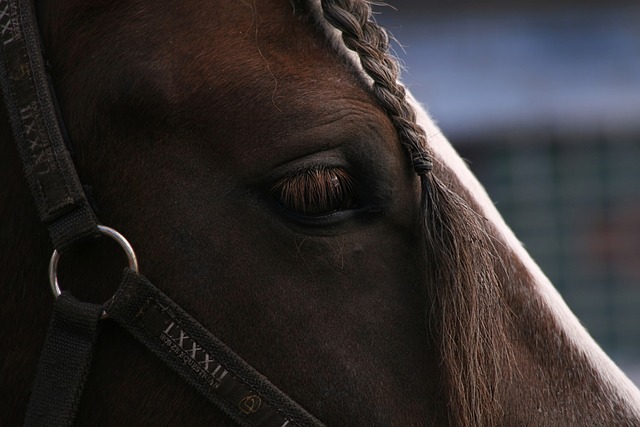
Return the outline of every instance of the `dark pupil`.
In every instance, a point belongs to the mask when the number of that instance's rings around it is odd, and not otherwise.
[[[303,215],[312,216],[325,215],[343,209],[349,209],[352,204],[352,198],[353,185],[351,177],[342,168],[315,168],[296,173],[280,180],[273,186],[272,191],[284,207],[292,211]]]

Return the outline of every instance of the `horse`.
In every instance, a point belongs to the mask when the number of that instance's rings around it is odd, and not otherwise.
[[[640,393],[594,342],[503,221],[484,190],[424,110],[399,83],[398,66],[388,51],[388,37],[373,18],[370,3],[360,0],[164,1],[44,0],[37,4],[38,22],[64,122],[73,143],[74,162],[101,221],[125,234],[137,253],[141,272],[230,348],[326,425],[377,426],[514,426],[640,426]],[[52,245],[30,198],[5,111],[0,122],[0,230],[1,382],[0,425],[19,425],[24,418],[53,303],[45,278]],[[205,399],[113,321],[104,320],[74,425],[235,425],[225,413]],[[60,260],[59,285],[82,301],[105,302],[113,295],[124,260],[105,238],[75,244]]]

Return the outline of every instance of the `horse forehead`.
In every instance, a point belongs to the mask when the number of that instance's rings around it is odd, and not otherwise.
[[[296,13],[289,0],[272,0],[256,2],[238,1],[234,0],[223,2],[189,2],[189,13],[183,11],[181,6],[175,6],[176,10],[149,11],[152,29],[144,21],[140,22],[138,30],[148,33],[156,46],[161,46],[162,54],[168,59],[187,60],[190,65],[200,66],[204,64],[215,67],[215,75],[218,80],[225,78],[225,74],[233,74],[239,70],[254,69],[262,69],[273,66],[298,68],[312,61],[323,63],[328,58],[326,46],[309,19],[305,18],[304,12]],[[202,8],[198,9],[198,4],[202,4]]]
[[[162,2],[149,6],[146,0],[126,2],[126,8],[116,6],[100,11],[99,25],[89,25],[87,20],[69,17],[87,15],[76,11],[67,13],[68,21],[65,42],[73,53],[70,59],[63,59],[71,77],[65,80],[71,94],[81,94],[84,87],[102,87],[100,96],[70,96],[78,118],[86,113],[91,102],[114,103],[114,110],[128,111],[124,126],[130,124],[129,115],[148,114],[152,117],[172,118],[176,128],[202,130],[202,141],[214,141],[216,147],[227,152],[218,157],[221,161],[263,159],[265,164],[273,157],[274,164],[286,149],[296,150],[305,142],[316,147],[300,147],[301,151],[322,149],[325,134],[349,127],[352,135],[360,130],[372,130],[384,136],[370,139],[393,145],[397,143],[394,131],[388,119],[373,99],[360,72],[347,65],[333,49],[328,38],[302,8],[293,8],[290,0]],[[305,138],[302,131],[314,128],[319,130]],[[301,136],[289,138],[293,133]]]
[[[174,34],[185,39],[175,47],[165,43],[164,56],[181,70],[181,77],[189,81],[193,89],[214,88],[220,93],[229,92],[233,94],[245,88],[254,93],[267,92],[274,102],[279,96],[303,102],[307,98],[330,87],[343,92],[345,96],[362,100],[367,98],[353,71],[341,64],[338,55],[330,49],[330,44],[325,35],[319,33],[310,20],[296,13],[288,0],[273,0],[251,4],[235,1],[222,13],[215,7],[196,16],[200,23],[184,32],[178,24]]]
[[[395,133],[387,117],[375,103],[357,70],[348,67],[331,48],[329,40],[315,28],[312,21],[295,15],[289,1],[270,1],[257,4],[238,2],[225,6],[224,12],[205,10],[201,16],[212,15],[186,32],[174,31],[189,42],[166,44],[162,56],[171,63],[171,85],[184,111],[202,124],[210,121],[213,129],[226,134],[216,142],[220,149],[237,151],[241,163],[258,159],[262,163],[278,163],[278,158],[295,157],[340,143],[339,138],[323,138],[340,128],[353,134],[363,130],[375,134],[374,140],[395,144]],[[240,143],[241,139],[254,145],[248,150]],[[224,111],[224,123],[218,119]],[[283,154],[288,149],[291,155]]]

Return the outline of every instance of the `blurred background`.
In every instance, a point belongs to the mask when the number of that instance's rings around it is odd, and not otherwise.
[[[391,8],[381,8],[379,19],[401,43],[394,48],[406,67],[402,78],[415,96],[422,102],[486,188],[503,216],[594,338],[636,383],[640,386],[640,2],[571,0],[497,1],[390,0]]]

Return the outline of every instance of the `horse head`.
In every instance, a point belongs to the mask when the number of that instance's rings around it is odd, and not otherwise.
[[[327,425],[640,425],[640,394],[589,337],[501,219],[481,187],[424,111],[398,83],[398,67],[387,52],[387,34],[372,21],[369,3],[361,1],[227,1],[223,2],[69,1],[40,3],[38,18],[58,98],[82,181],[90,184],[100,221],[124,233],[137,251],[141,272],[267,378]],[[0,338],[6,350],[0,371],[9,411],[1,416],[10,425],[22,420],[51,308],[51,296],[43,283],[51,246],[27,193],[7,120],[2,123],[0,222],[5,249],[0,256],[3,325]],[[104,321],[76,425],[233,425],[230,419],[193,390],[117,325]],[[122,262],[103,241],[90,241],[73,248],[62,258],[60,284],[82,300],[106,301],[115,289]]]

